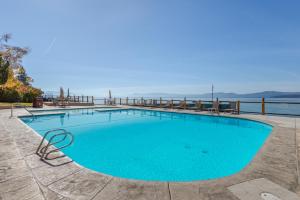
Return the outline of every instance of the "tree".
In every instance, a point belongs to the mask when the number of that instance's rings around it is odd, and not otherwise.
[[[10,38],[11,40],[11,34],[7,34],[7,33],[0,36],[0,50],[1,56],[4,61],[9,62],[10,66],[13,68],[23,67],[22,66],[22,58],[29,53],[29,48],[25,47],[20,47],[9,45],[7,43]]]
[[[19,67],[17,74],[17,79],[23,83],[23,84],[29,86],[27,85],[31,85],[32,80],[33,81],[31,77],[28,76],[26,72],[24,67]]]
[[[32,79],[27,74],[25,69],[22,65],[22,59],[29,51],[29,49],[15,46],[8,45],[7,43],[10,38],[11,40],[11,34],[5,34],[0,37],[0,101],[16,102],[21,101],[28,102],[32,102],[35,97],[42,95],[42,90],[38,89],[31,86]]]
[[[0,85],[4,84],[6,83],[8,79],[9,69],[9,64],[8,62],[3,60],[0,54]]]
[[[6,34],[1,35],[0,38],[0,55],[3,62],[9,65],[13,70],[14,74],[18,80],[22,82],[25,85],[31,85],[32,81],[33,81],[31,77],[28,76],[25,69],[22,65],[22,58],[29,52],[29,48],[26,48],[8,45],[7,42],[12,38],[11,34]],[[1,79],[0,82],[1,84]]]

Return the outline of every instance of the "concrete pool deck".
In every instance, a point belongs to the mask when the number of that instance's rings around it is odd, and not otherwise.
[[[34,131],[25,125],[16,117],[10,118],[10,109],[5,110],[0,110],[0,200],[13,199],[19,200],[24,199],[31,199],[36,200],[43,199],[58,200],[75,199],[114,200],[232,200],[264,199],[260,196],[262,192],[270,193],[283,200],[289,200],[300,199],[296,194],[300,194],[299,179],[299,165],[300,157],[298,153],[300,149],[300,119],[288,117],[253,115],[241,114],[239,117],[261,121],[272,124],[274,129],[262,148],[250,164],[243,170],[235,175],[219,179],[205,181],[183,182],[148,182],[117,178],[89,170],[73,162],[62,166],[52,167],[41,161],[35,153],[41,139]],[[14,116],[28,115],[29,113],[24,109],[14,109]],[[176,112],[203,114],[205,112],[181,111]],[[57,162],[63,162],[69,158],[65,158]]]

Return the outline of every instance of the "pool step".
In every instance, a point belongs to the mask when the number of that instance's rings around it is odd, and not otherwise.
[[[45,112],[41,113],[40,111],[40,113],[38,112],[36,113],[32,113],[32,116],[41,116],[56,115],[64,115],[67,113],[63,112]]]
[[[115,111],[128,110],[128,108],[122,108],[116,107],[114,108],[100,109],[95,109],[96,112],[100,112]]]
[[[59,151],[73,144],[74,138],[73,134],[69,132],[64,129],[54,129],[48,131],[44,134],[43,138],[38,147],[36,153],[40,158],[42,161],[52,166],[59,166],[72,162],[72,160],[68,160],[64,162],[60,163],[55,162],[55,164],[50,161],[54,160],[65,157],[66,156]],[[58,148],[53,145],[59,146]]]

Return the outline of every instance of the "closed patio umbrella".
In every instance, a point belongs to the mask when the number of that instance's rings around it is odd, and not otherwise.
[[[109,90],[109,100],[108,101],[110,106],[112,103],[112,99],[111,90]]]
[[[60,87],[60,100],[64,100],[64,91],[62,87]]]

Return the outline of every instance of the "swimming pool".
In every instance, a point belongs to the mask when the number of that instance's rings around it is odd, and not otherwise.
[[[22,117],[21,120],[41,135],[50,129],[63,128],[75,135],[75,142],[63,152],[79,164],[93,170],[118,177],[151,181],[189,181],[215,179],[231,175],[241,171],[254,157],[272,131],[272,127],[263,123],[243,119],[165,112],[133,109],[123,110],[103,111],[99,112],[93,109],[79,109],[75,110],[66,110],[64,115],[54,115],[38,116],[33,119],[29,117]]]

